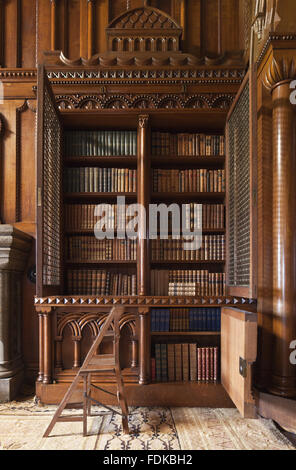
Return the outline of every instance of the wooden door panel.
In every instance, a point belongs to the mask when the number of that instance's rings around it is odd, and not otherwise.
[[[255,401],[252,392],[252,364],[255,362],[257,354],[257,314],[252,312],[237,309],[229,307],[222,308],[221,329],[221,380],[224,387],[243,417],[248,418],[256,418]]]

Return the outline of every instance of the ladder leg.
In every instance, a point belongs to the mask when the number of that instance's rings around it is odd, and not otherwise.
[[[87,394],[89,398],[91,395],[91,374],[88,374],[87,385]],[[88,399],[87,414],[89,416],[91,416],[91,404],[92,404],[90,399]]]
[[[80,378],[78,373],[76,377],[68,389],[63,399],[57,409],[52,419],[43,436],[44,437],[48,437],[50,433],[55,425],[67,404],[71,396],[78,384]]]
[[[84,437],[87,436],[87,424],[88,406],[88,401],[89,401],[87,397],[88,385],[88,375],[84,375],[84,380],[83,395],[84,395],[83,402],[83,435]]]
[[[118,403],[121,409],[122,413],[122,422],[123,430],[125,434],[129,434],[128,417],[128,406],[127,406],[123,382],[121,372],[117,367],[115,371],[115,372],[117,384],[117,393]]]

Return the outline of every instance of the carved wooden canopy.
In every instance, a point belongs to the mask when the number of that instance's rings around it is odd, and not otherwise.
[[[180,38],[182,34],[182,28],[168,15],[164,12],[149,6],[145,6],[129,10],[115,18],[106,28],[108,51],[119,52],[159,52],[180,51]]]

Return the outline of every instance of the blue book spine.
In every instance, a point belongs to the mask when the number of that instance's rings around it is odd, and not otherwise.
[[[206,310],[206,330],[208,331],[212,331],[212,309],[208,308]]]
[[[197,311],[197,330],[195,331],[201,331],[202,329],[202,310],[200,307]]]
[[[151,332],[155,332],[155,312],[153,308],[151,311]]]
[[[160,329],[159,313],[159,309],[156,309],[155,312],[155,325],[156,331],[158,331],[159,333]]]
[[[213,309],[212,310],[212,331],[218,331],[218,321],[217,323],[218,317],[218,310],[220,309],[215,308]]]
[[[169,332],[170,328],[170,311],[168,308],[166,311],[166,332]]]
[[[217,315],[217,331],[221,331],[221,309],[216,309],[218,310]]]
[[[202,310],[202,331],[206,331],[207,330],[206,317],[206,310],[204,307]]]

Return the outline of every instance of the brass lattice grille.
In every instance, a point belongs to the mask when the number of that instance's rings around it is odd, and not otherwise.
[[[229,286],[249,286],[250,282],[250,160],[250,140],[249,101],[249,85],[248,81],[241,95],[229,120],[228,131],[229,185],[229,249],[228,280]]]
[[[56,112],[47,89],[45,87],[44,106],[45,111],[44,116],[44,124],[43,143],[44,147],[43,162],[43,285],[59,285],[61,280],[60,261],[61,252],[60,241],[60,190],[61,144],[61,126],[56,114]]]

